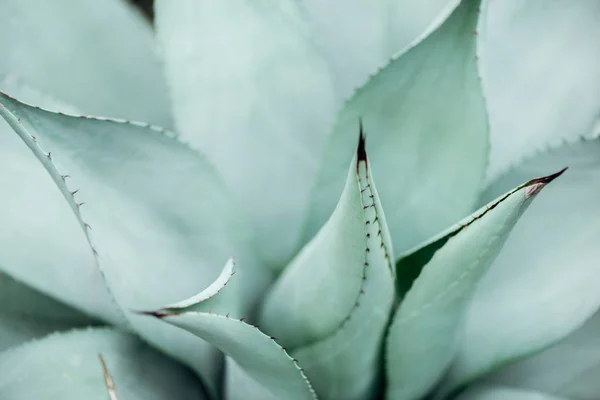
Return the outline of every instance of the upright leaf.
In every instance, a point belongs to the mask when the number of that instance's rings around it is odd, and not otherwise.
[[[75,105],[86,114],[91,114],[142,120],[170,127],[171,119],[166,87],[163,76],[163,69],[156,50],[151,25],[124,0],[55,0],[51,2],[31,0],[2,0],[0,16],[0,46],[3,52],[0,58],[0,74],[17,74],[34,86],[55,97]],[[0,85],[0,90],[7,89]]]
[[[364,138],[361,133],[358,149],[350,166],[345,187],[337,206],[329,220],[317,235],[287,268],[268,296],[262,312],[262,321],[267,332],[276,336],[300,363],[319,394],[325,398],[361,399],[368,398],[376,392],[374,386],[379,370],[380,345],[394,297],[393,252],[385,218],[367,159]]]
[[[526,176],[544,174],[568,164],[569,170],[543,193],[517,225],[501,253],[480,285],[468,314],[460,352],[448,378],[449,385],[457,386],[508,363],[544,349],[578,329],[600,306],[600,273],[597,244],[600,240],[600,139],[596,135],[582,139],[556,147],[539,154],[506,173],[489,187],[483,195],[483,200],[492,198]]]
[[[543,187],[560,174],[555,174],[547,177],[535,179],[520,186],[478,211],[464,221],[435,238],[418,251],[428,251],[429,244],[443,242],[426,264],[402,300],[393,318],[387,338],[386,360],[387,378],[387,396],[392,399],[416,399],[425,396],[446,371],[457,351],[465,314],[478,284],[499,252],[517,221]]]
[[[331,79],[327,66],[311,42],[310,32],[294,0],[230,0],[226,1],[158,0],[156,4],[156,20],[159,39],[165,50],[167,73],[173,97],[176,123],[183,138],[208,155],[257,227],[257,239],[263,252],[275,266],[282,267],[291,257],[299,238],[299,228],[304,214],[325,139],[331,123],[335,107]]]
[[[595,1],[572,1],[568,0],[542,1],[503,0],[499,1],[489,1],[489,7],[482,16],[483,22],[479,37],[483,52],[481,60],[483,82],[488,102],[491,130],[491,156],[488,176],[494,180],[508,167],[562,139],[570,139],[589,133],[600,114],[600,76],[597,72],[600,67],[600,3]]]
[[[73,117],[49,112],[28,106],[2,94],[0,113],[45,167],[71,207],[92,247],[91,251],[128,323],[146,339],[175,357],[188,363],[213,386],[219,370],[216,355],[206,343],[187,333],[154,320],[138,316],[130,311],[156,308],[194,294],[218,275],[217,265],[234,253],[249,267],[243,294],[246,306],[250,306],[270,277],[248,247],[250,233],[216,174],[203,158],[162,130],[149,126],[106,120]],[[67,264],[52,262],[45,266],[46,287],[54,295],[72,304],[91,306],[86,286],[79,286],[79,279],[89,279],[79,263]],[[8,268],[20,274],[26,282],[39,280],[38,266],[11,264]],[[26,195],[28,181],[17,181],[13,197]],[[69,187],[54,165],[53,159],[78,185]],[[54,235],[52,225],[42,224],[44,235]],[[42,213],[42,218],[50,218],[47,213]]]
[[[306,12],[316,40],[327,58],[334,72],[338,94],[343,100],[351,95],[353,90],[362,83],[391,57],[406,47],[421,34],[435,18],[448,4],[450,0],[430,0],[423,2],[416,2],[408,0],[335,0],[331,1],[311,0],[297,0]]]
[[[108,398],[100,355],[104,359],[118,393],[120,400],[134,399],[155,400],[181,399],[186,400],[204,400],[203,390],[196,378],[185,368],[162,355],[134,336],[107,329],[90,329],[51,335],[38,341],[34,341],[0,353],[0,398],[15,400],[46,399],[77,400],[83,399],[104,400]]]
[[[470,212],[482,179],[487,159],[487,118],[477,70],[476,31],[479,1],[468,0],[455,7],[451,14],[435,31],[392,61],[359,89],[341,111],[326,149],[312,200],[312,207],[306,227],[306,240],[315,234],[334,208],[337,195],[341,190],[345,171],[354,140],[351,129],[361,117],[369,129],[369,146],[374,168],[380,173],[379,184],[382,204],[387,211],[387,218],[396,251],[405,252]]]

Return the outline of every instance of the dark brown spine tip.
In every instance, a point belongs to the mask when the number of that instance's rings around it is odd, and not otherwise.
[[[569,167],[566,167],[561,170],[553,174],[549,175],[545,177],[537,178],[530,181],[527,185],[528,186],[536,184],[547,184],[551,182],[563,174],[568,168]]]
[[[365,138],[363,128],[362,119],[359,119],[359,140],[357,150],[357,160],[358,162],[363,161],[367,162],[367,158],[365,144]]]

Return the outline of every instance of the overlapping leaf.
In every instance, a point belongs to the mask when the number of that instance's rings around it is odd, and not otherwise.
[[[30,342],[4,352],[0,354],[0,398],[15,400],[46,399],[77,400],[85,399],[96,400],[106,400],[108,396],[99,355],[104,359],[114,383],[120,400],[134,399],[157,400],[166,400],[175,398],[185,400],[204,400],[202,388],[196,378],[182,366],[160,354],[143,342],[131,335],[107,329],[90,329],[52,335],[38,341]]]
[[[560,174],[556,174],[543,178],[535,179],[514,189],[432,240],[417,251],[417,253],[432,253],[419,275],[403,298],[393,318],[387,338],[386,359],[388,399],[416,399],[425,396],[443,375],[457,352],[464,321],[471,299],[480,281],[498,254],[512,229],[533,199],[545,185]],[[406,267],[407,263],[401,259],[398,268]],[[412,255],[412,260],[421,258]]]
[[[210,1],[181,0],[174,4],[169,0],[158,0],[156,4],[156,20],[159,40],[164,47],[168,77],[174,102],[174,116],[182,137],[207,154],[257,226],[257,240],[263,252],[274,265],[282,268],[292,255],[299,238],[299,230],[324,143],[335,109],[331,77],[325,63],[311,42],[310,32],[294,0]]]
[[[66,116],[30,107],[2,94],[0,112],[23,141],[43,164],[73,210],[88,240],[93,229],[94,242],[88,260],[93,261],[92,252],[127,322],[147,340],[189,364],[209,382],[214,382],[218,368],[209,346],[192,335],[156,321],[133,314],[129,310],[152,309],[194,294],[218,275],[215,265],[233,254],[248,265],[248,277],[243,291],[249,307],[269,277],[248,248],[249,231],[215,172],[202,157],[161,130],[153,127],[114,121]],[[15,264],[5,266],[26,282],[35,282],[44,277],[48,292],[65,301],[99,314],[111,314],[103,309],[98,310],[85,282],[90,279],[87,274],[98,269],[91,261],[89,270],[75,258],[69,265],[56,260],[49,260],[46,266]],[[51,213],[40,213],[37,234],[55,235]],[[12,198],[23,199],[31,182],[16,180]],[[78,186],[67,188],[66,180],[53,165],[55,160],[64,173],[69,173]],[[14,252],[21,252],[25,243],[14,243]],[[95,280],[93,285],[101,285],[102,281]],[[27,162],[37,162],[31,156]]]
[[[475,200],[479,185],[483,177],[487,156],[487,118],[477,70],[476,30],[479,1],[462,1],[438,29],[392,61],[359,89],[341,111],[332,136],[329,140],[312,200],[312,207],[306,227],[306,240],[315,234],[334,208],[336,199],[343,185],[343,178],[354,141],[353,128],[361,116],[369,131],[369,149],[374,168],[379,172],[378,185],[396,251],[404,251],[420,243],[469,213]]]
[[[59,99],[75,105],[86,114],[90,114],[142,120],[170,127],[171,119],[162,66],[156,51],[151,25],[132,7],[122,0],[56,0],[51,2],[31,0],[3,0],[0,15],[0,47],[4,50],[0,59],[0,74],[17,74],[35,87]],[[0,85],[0,90],[7,89]]]
[[[568,164],[569,169],[542,194],[518,223],[501,253],[480,285],[468,314],[460,352],[448,380],[452,386],[460,385],[509,362],[535,353],[562,339],[580,327],[600,306],[600,271],[597,256],[597,244],[600,240],[600,193],[597,186],[600,181],[600,141],[596,135],[563,145],[539,154],[506,173],[489,187],[482,198],[487,199],[495,196],[526,176],[544,174]]]

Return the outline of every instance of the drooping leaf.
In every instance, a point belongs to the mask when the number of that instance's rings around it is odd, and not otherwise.
[[[304,8],[311,23],[315,38],[330,62],[335,75],[337,90],[340,97],[344,99],[351,95],[353,90],[362,83],[384,63],[416,39],[448,4],[449,0],[429,0],[425,2],[416,2],[409,0],[340,0],[332,1],[310,0],[299,0],[298,2]]]
[[[56,331],[60,331],[85,326],[98,324],[98,322],[55,300],[23,284],[0,272],[0,351],[29,340],[41,337]]]
[[[410,289],[403,298],[393,318],[386,341],[387,394],[390,399],[415,399],[425,396],[446,371],[457,351],[463,322],[471,299],[480,281],[498,254],[513,228],[533,199],[547,183],[556,178],[560,173],[527,182],[484,207],[462,222],[436,237],[417,251],[428,251],[428,245],[441,243],[431,258],[424,266]]]
[[[600,193],[597,188],[600,181],[600,140],[597,135],[562,145],[539,154],[506,173],[489,187],[483,195],[483,201],[492,198],[520,180],[525,176],[540,175],[568,165],[569,169],[541,195],[518,223],[501,253],[480,285],[468,313],[460,352],[448,378],[450,386],[458,386],[509,362],[537,352],[564,338],[582,325],[600,306],[600,280],[597,245],[600,240]]]
[[[234,254],[247,265],[248,274],[243,294],[246,305],[251,305],[270,276],[248,247],[250,232],[224,187],[210,165],[198,154],[165,132],[153,127],[115,121],[73,117],[49,112],[25,105],[2,94],[0,98],[0,113],[45,167],[73,210],[87,238],[93,237],[92,251],[113,295],[128,323],[146,339],[175,357],[188,363],[211,384],[219,371],[210,346],[187,333],[154,320],[139,316],[130,311],[156,308],[196,293],[218,275],[215,265]],[[79,305],[89,303],[86,286],[79,286],[80,264],[65,264],[53,262],[47,264],[45,274],[49,293],[71,304]],[[27,282],[39,279],[40,269],[28,269],[26,265],[8,265],[12,274],[18,269],[23,281]],[[54,165],[55,159],[61,171],[69,172],[77,186],[68,186]],[[24,196],[27,183],[20,180],[12,196]],[[53,225],[44,225],[45,235],[53,235]]]
[[[503,0],[491,1],[486,12],[482,14],[483,22],[479,37],[482,50],[481,66],[484,89],[487,96],[491,130],[491,151],[488,177],[494,180],[510,166],[560,140],[588,134],[600,113],[600,51],[600,3],[593,1],[578,1],[560,0],[548,2],[542,1]]]
[[[346,183],[337,207],[324,227],[287,268],[268,297],[262,314],[265,330],[279,338],[281,342],[300,363],[316,390],[323,398],[364,399],[374,395],[379,369],[379,358],[383,333],[386,327],[394,296],[393,251],[386,223],[364,147],[364,139],[361,133],[358,150],[350,166]]]
[[[538,392],[509,387],[478,385],[467,391],[456,398],[456,400],[569,400],[566,398],[558,397]]]
[[[4,50],[0,62],[0,74],[17,74],[35,87],[59,99],[75,105],[86,114],[91,114],[142,120],[170,127],[171,119],[166,87],[163,76],[163,69],[156,50],[151,25],[125,1],[117,0],[96,1],[92,0],[58,0],[50,2],[38,2],[34,0],[3,0],[0,15],[0,47]]]
[[[132,335],[106,329],[89,329],[51,335],[38,341],[34,341],[0,353],[0,398],[15,400],[46,399],[77,400],[83,399],[98,400],[106,400],[108,396],[99,355],[101,354],[113,379],[120,400],[135,399],[155,400],[180,399],[200,400],[205,398],[198,380],[182,366],[162,355]]]
[[[360,301],[370,270],[389,270],[394,258],[388,231],[378,195],[365,156],[365,142],[361,132],[359,147],[348,172],[346,184],[336,208],[329,220],[316,236],[298,255],[285,270],[269,293],[263,305],[261,323],[267,332],[279,338],[286,348],[295,349],[324,339],[335,333],[354,311]],[[371,257],[370,250],[385,246],[383,252],[376,251]]]
[[[220,276],[206,289],[191,298],[178,303],[166,306],[156,311],[143,313],[157,317],[166,322],[184,329],[214,345],[227,355],[225,390],[227,399],[263,399],[267,400],[288,399],[317,399],[313,389],[295,360],[273,338],[262,333],[257,327],[246,323],[241,319],[231,318],[231,314],[235,315],[239,308],[239,293],[245,281],[235,275],[234,265],[231,259],[224,268]]]
[[[167,73],[173,96],[175,120],[182,137],[207,154],[257,227],[257,241],[268,259],[277,267],[282,267],[290,258],[299,238],[299,230],[324,143],[335,109],[330,75],[324,62],[311,42],[310,32],[294,0],[216,1],[181,0],[175,3],[169,0],[156,1],[157,34],[165,50]]]
[[[476,28],[478,16],[478,1],[470,0],[458,5],[438,29],[389,63],[358,90],[342,110],[326,148],[317,183],[312,198],[312,207],[306,227],[306,239],[311,238],[330,214],[343,184],[343,178],[353,143],[352,128],[361,116],[369,131],[369,146],[374,168],[381,173],[378,180],[382,204],[387,211],[387,219],[396,251],[403,252],[425,240],[470,212],[483,176],[487,157],[487,118],[477,70]]]
[[[546,393],[571,399],[595,400],[600,392],[600,383],[598,379],[600,372],[600,315],[598,311],[586,324],[562,341],[538,354],[502,368],[490,376],[484,379],[489,382],[536,390]]]

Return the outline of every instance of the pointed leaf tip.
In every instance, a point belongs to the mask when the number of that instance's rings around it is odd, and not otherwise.
[[[357,150],[357,163],[358,163],[362,161],[367,161],[366,149],[365,144],[365,138],[363,128],[362,118],[359,118],[359,140]]]
[[[548,184],[563,174],[568,168],[567,166],[561,170],[553,174],[543,177],[532,179],[523,186],[526,188],[525,194],[526,198],[529,198],[536,195]]]

